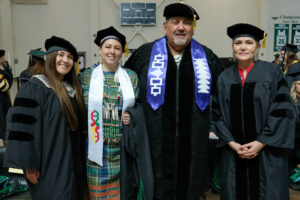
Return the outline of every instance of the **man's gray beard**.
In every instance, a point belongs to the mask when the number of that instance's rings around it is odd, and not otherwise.
[[[187,38],[181,39],[176,39],[175,37],[174,42],[177,46],[182,46],[186,44],[187,40]]]

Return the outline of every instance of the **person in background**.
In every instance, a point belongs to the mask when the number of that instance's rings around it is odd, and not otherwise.
[[[295,77],[299,75],[300,75],[300,61],[298,57],[297,58],[298,47],[295,45],[290,44],[286,44],[285,47],[285,51],[284,56],[285,54],[284,61],[285,64],[284,69],[284,73],[286,77],[286,79],[288,83],[289,88],[290,88],[294,78]]]
[[[280,65],[281,61],[280,59],[280,55],[278,54],[276,54],[274,55],[275,59],[271,62],[279,65]]]
[[[11,88],[13,81],[13,75],[11,71],[11,69],[6,59],[5,58],[5,52],[4,50],[0,50],[0,139],[5,140],[6,124],[6,117],[8,110],[11,105],[11,103],[9,93],[9,89]]]
[[[82,200],[87,193],[85,168],[86,162],[85,155],[85,145],[86,111],[83,100],[82,90],[77,80],[74,65],[78,59],[78,55],[75,47],[68,41],[59,37],[53,36],[45,41],[45,48],[47,52],[44,75],[36,75],[25,84],[17,93],[13,106],[10,110],[7,117],[7,147],[4,162],[4,166],[23,169],[31,194],[33,200]]]
[[[213,107],[215,110],[213,117],[219,139],[217,145],[221,153],[220,180],[221,187],[220,194],[221,200],[276,200],[289,199],[288,181],[288,149],[294,148],[294,138],[295,118],[289,93],[289,89],[283,73],[279,66],[275,64],[256,59],[257,52],[262,45],[258,42],[266,37],[264,31],[250,24],[240,23],[231,26],[227,28],[227,34],[232,40],[233,55],[238,63],[223,71],[219,77],[217,85],[218,90],[217,98],[213,100]]]
[[[298,74],[298,75],[294,77],[293,82],[291,86],[290,93],[294,106],[296,114],[296,122],[295,141],[295,148],[292,154],[291,158],[292,174],[289,178],[289,187],[294,190],[300,191],[300,74]]]
[[[23,71],[21,72],[20,77],[20,82],[21,86],[25,84],[27,81],[31,79],[33,75],[40,74],[42,73],[45,63],[44,57],[46,53],[47,52],[41,51],[41,48],[37,48],[39,49],[34,49],[29,52],[28,55],[30,55],[29,60],[29,62],[27,68]]]
[[[138,78],[135,72],[129,69],[125,69],[120,66],[120,60],[125,49],[126,39],[124,35],[119,32],[113,27],[109,27],[98,31],[94,43],[98,46],[101,59],[100,64],[94,68],[85,70],[81,75],[81,82],[84,92],[84,96],[85,104],[88,110],[88,148],[87,175],[90,199],[120,199],[120,147],[122,127],[122,123],[128,125],[130,121],[128,113],[124,113],[125,110],[134,106],[135,100],[138,95]]]
[[[153,168],[155,187],[155,200],[175,199],[198,200],[209,188],[210,179],[209,152],[208,144],[210,124],[210,96],[215,94],[215,89],[217,78],[223,68],[216,55],[206,46],[202,45],[192,38],[195,32],[196,22],[199,18],[197,12],[189,5],[182,3],[174,3],[165,7],[163,15],[166,19],[163,26],[165,36],[153,42],[145,44],[138,48],[130,57],[125,64],[125,67],[132,69],[137,73],[140,79],[140,93],[139,100],[144,110],[149,135]]]

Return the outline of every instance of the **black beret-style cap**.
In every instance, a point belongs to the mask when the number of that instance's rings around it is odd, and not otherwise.
[[[186,4],[182,3],[172,3],[174,4],[170,4],[164,8],[163,16],[167,19],[171,18],[172,17],[185,17],[189,18],[193,20],[194,19],[194,15],[196,15],[196,20],[200,19],[199,18],[199,16],[195,10],[190,6]]]
[[[28,52],[28,55],[32,55],[32,57],[34,57],[38,59],[44,59],[44,57],[46,54],[46,52],[41,50],[41,48],[39,48],[35,49],[30,50],[29,54]]]
[[[290,51],[296,53],[298,52],[298,48],[297,45],[289,44],[287,44],[285,45],[286,51]]]
[[[0,49],[0,57],[4,56],[5,55],[5,51]]]
[[[123,52],[126,44],[126,37],[118,31],[112,26],[108,27],[110,28],[103,29],[98,31],[97,34],[96,38],[95,38],[94,42],[97,46],[101,46],[105,40],[110,39],[115,39],[119,41],[121,43],[123,50]]]
[[[243,23],[240,23],[233,25],[227,28],[227,35],[234,40],[239,37],[250,37],[257,41],[258,41],[264,38],[264,31],[257,27],[250,24]]]
[[[286,46],[285,45],[283,46],[282,47],[280,51],[286,51]]]
[[[52,36],[52,37],[46,40],[45,43],[45,49],[47,50],[46,54],[48,54],[52,52],[62,50],[67,51],[73,55],[73,58],[74,62],[77,62],[78,58],[78,54],[76,48],[68,41],[62,38],[54,36]]]
[[[293,80],[293,82],[298,81],[300,81],[300,73],[295,74],[297,75],[292,76]]]

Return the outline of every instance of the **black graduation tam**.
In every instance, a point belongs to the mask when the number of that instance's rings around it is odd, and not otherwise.
[[[257,41],[258,41],[264,38],[265,34],[264,31],[257,27],[250,24],[243,23],[239,23],[231,26],[227,28],[227,35],[234,40],[239,37],[250,37]]]
[[[77,62],[78,58],[78,56],[76,48],[68,41],[62,38],[54,36],[52,36],[52,37],[46,40],[45,43],[45,49],[47,50],[46,54],[48,54],[52,52],[62,50],[67,51],[73,55],[73,58],[74,62]]]
[[[276,54],[274,55],[275,59],[277,59],[281,56],[278,54]]]
[[[126,44],[126,37],[115,29],[113,26],[108,27],[110,28],[103,29],[98,31],[97,34],[96,39],[95,37],[94,43],[99,46],[101,46],[105,40],[110,39],[115,39],[119,41],[121,43],[123,50],[123,52]]]
[[[299,73],[293,76],[293,82],[298,81],[300,81],[300,73]]]
[[[194,15],[196,16],[196,20],[200,19],[199,18],[199,16],[195,10],[190,6],[186,4],[182,3],[174,3],[165,7],[163,14],[163,16],[167,19],[171,18],[172,17],[180,16],[181,17],[185,17],[189,18],[193,20],[194,19]]]
[[[46,52],[41,50],[41,48],[36,48],[38,49],[34,49],[29,52],[28,55],[30,55],[38,59],[44,59],[44,57],[46,54]]]
[[[282,47],[280,51],[286,51],[286,46],[285,45],[283,46]]]
[[[297,45],[290,44],[286,44],[285,47],[286,47],[286,51],[290,51],[296,53],[298,52],[298,48]]]
[[[5,51],[0,49],[0,57],[4,56],[5,55]]]

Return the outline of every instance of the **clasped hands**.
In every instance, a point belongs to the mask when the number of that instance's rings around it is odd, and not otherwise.
[[[227,144],[236,152],[240,158],[248,159],[252,159],[256,157],[264,146],[266,145],[258,141],[255,141],[242,145],[233,141],[232,141]]]

